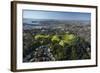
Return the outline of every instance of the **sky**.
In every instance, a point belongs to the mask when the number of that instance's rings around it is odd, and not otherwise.
[[[84,13],[80,12],[82,13],[78,12],[65,12],[51,11],[44,11],[30,10],[23,10],[23,18],[36,19],[49,19],[62,20],[90,20],[91,18],[91,13]]]

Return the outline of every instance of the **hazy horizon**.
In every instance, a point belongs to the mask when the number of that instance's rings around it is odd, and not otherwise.
[[[91,19],[91,13],[87,13],[73,12],[66,12],[52,11],[45,11],[31,10],[23,10],[23,19],[34,19],[39,20],[37,19],[41,20],[39,19],[44,20],[42,19],[49,20],[83,20],[90,21]]]

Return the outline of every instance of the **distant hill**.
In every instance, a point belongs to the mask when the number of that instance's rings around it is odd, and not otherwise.
[[[42,25],[40,26],[45,25],[49,25],[62,24],[77,24],[90,25],[90,21],[88,20],[60,20],[46,19],[23,19],[23,24],[37,25]]]

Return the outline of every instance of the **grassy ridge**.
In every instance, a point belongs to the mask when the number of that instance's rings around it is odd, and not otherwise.
[[[33,40],[30,46],[31,48],[32,49],[28,48],[33,51],[37,48],[41,46],[47,46],[50,50],[50,51],[54,57],[56,61],[59,60],[57,61],[62,60],[71,60],[86,59],[90,59],[90,49],[88,52],[87,48],[91,49],[90,48],[90,46],[88,42],[87,42],[83,39],[79,37],[74,34],[70,33],[62,33],[64,34],[59,35],[61,34],[38,34],[32,35],[32,40]],[[30,58],[35,58],[33,57],[32,57]]]

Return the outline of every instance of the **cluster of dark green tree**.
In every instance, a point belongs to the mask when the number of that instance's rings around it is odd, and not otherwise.
[[[64,60],[77,60],[86,59],[90,59],[91,57],[91,47],[89,42],[87,42],[83,39],[79,37],[74,34],[68,33],[64,33],[62,34],[40,34],[32,35],[32,42],[30,46],[31,47],[31,51],[35,51],[32,53],[35,53],[36,51],[35,50],[40,47],[43,46],[50,50],[50,54],[52,54],[53,58],[55,59],[52,59],[57,61]],[[34,59],[34,56],[39,55],[39,53],[38,51],[36,55],[32,56],[30,56],[29,61],[32,59]],[[43,52],[41,53],[43,53],[47,52],[45,51]],[[40,48],[43,49],[45,48]],[[27,55],[26,58],[27,60]]]

